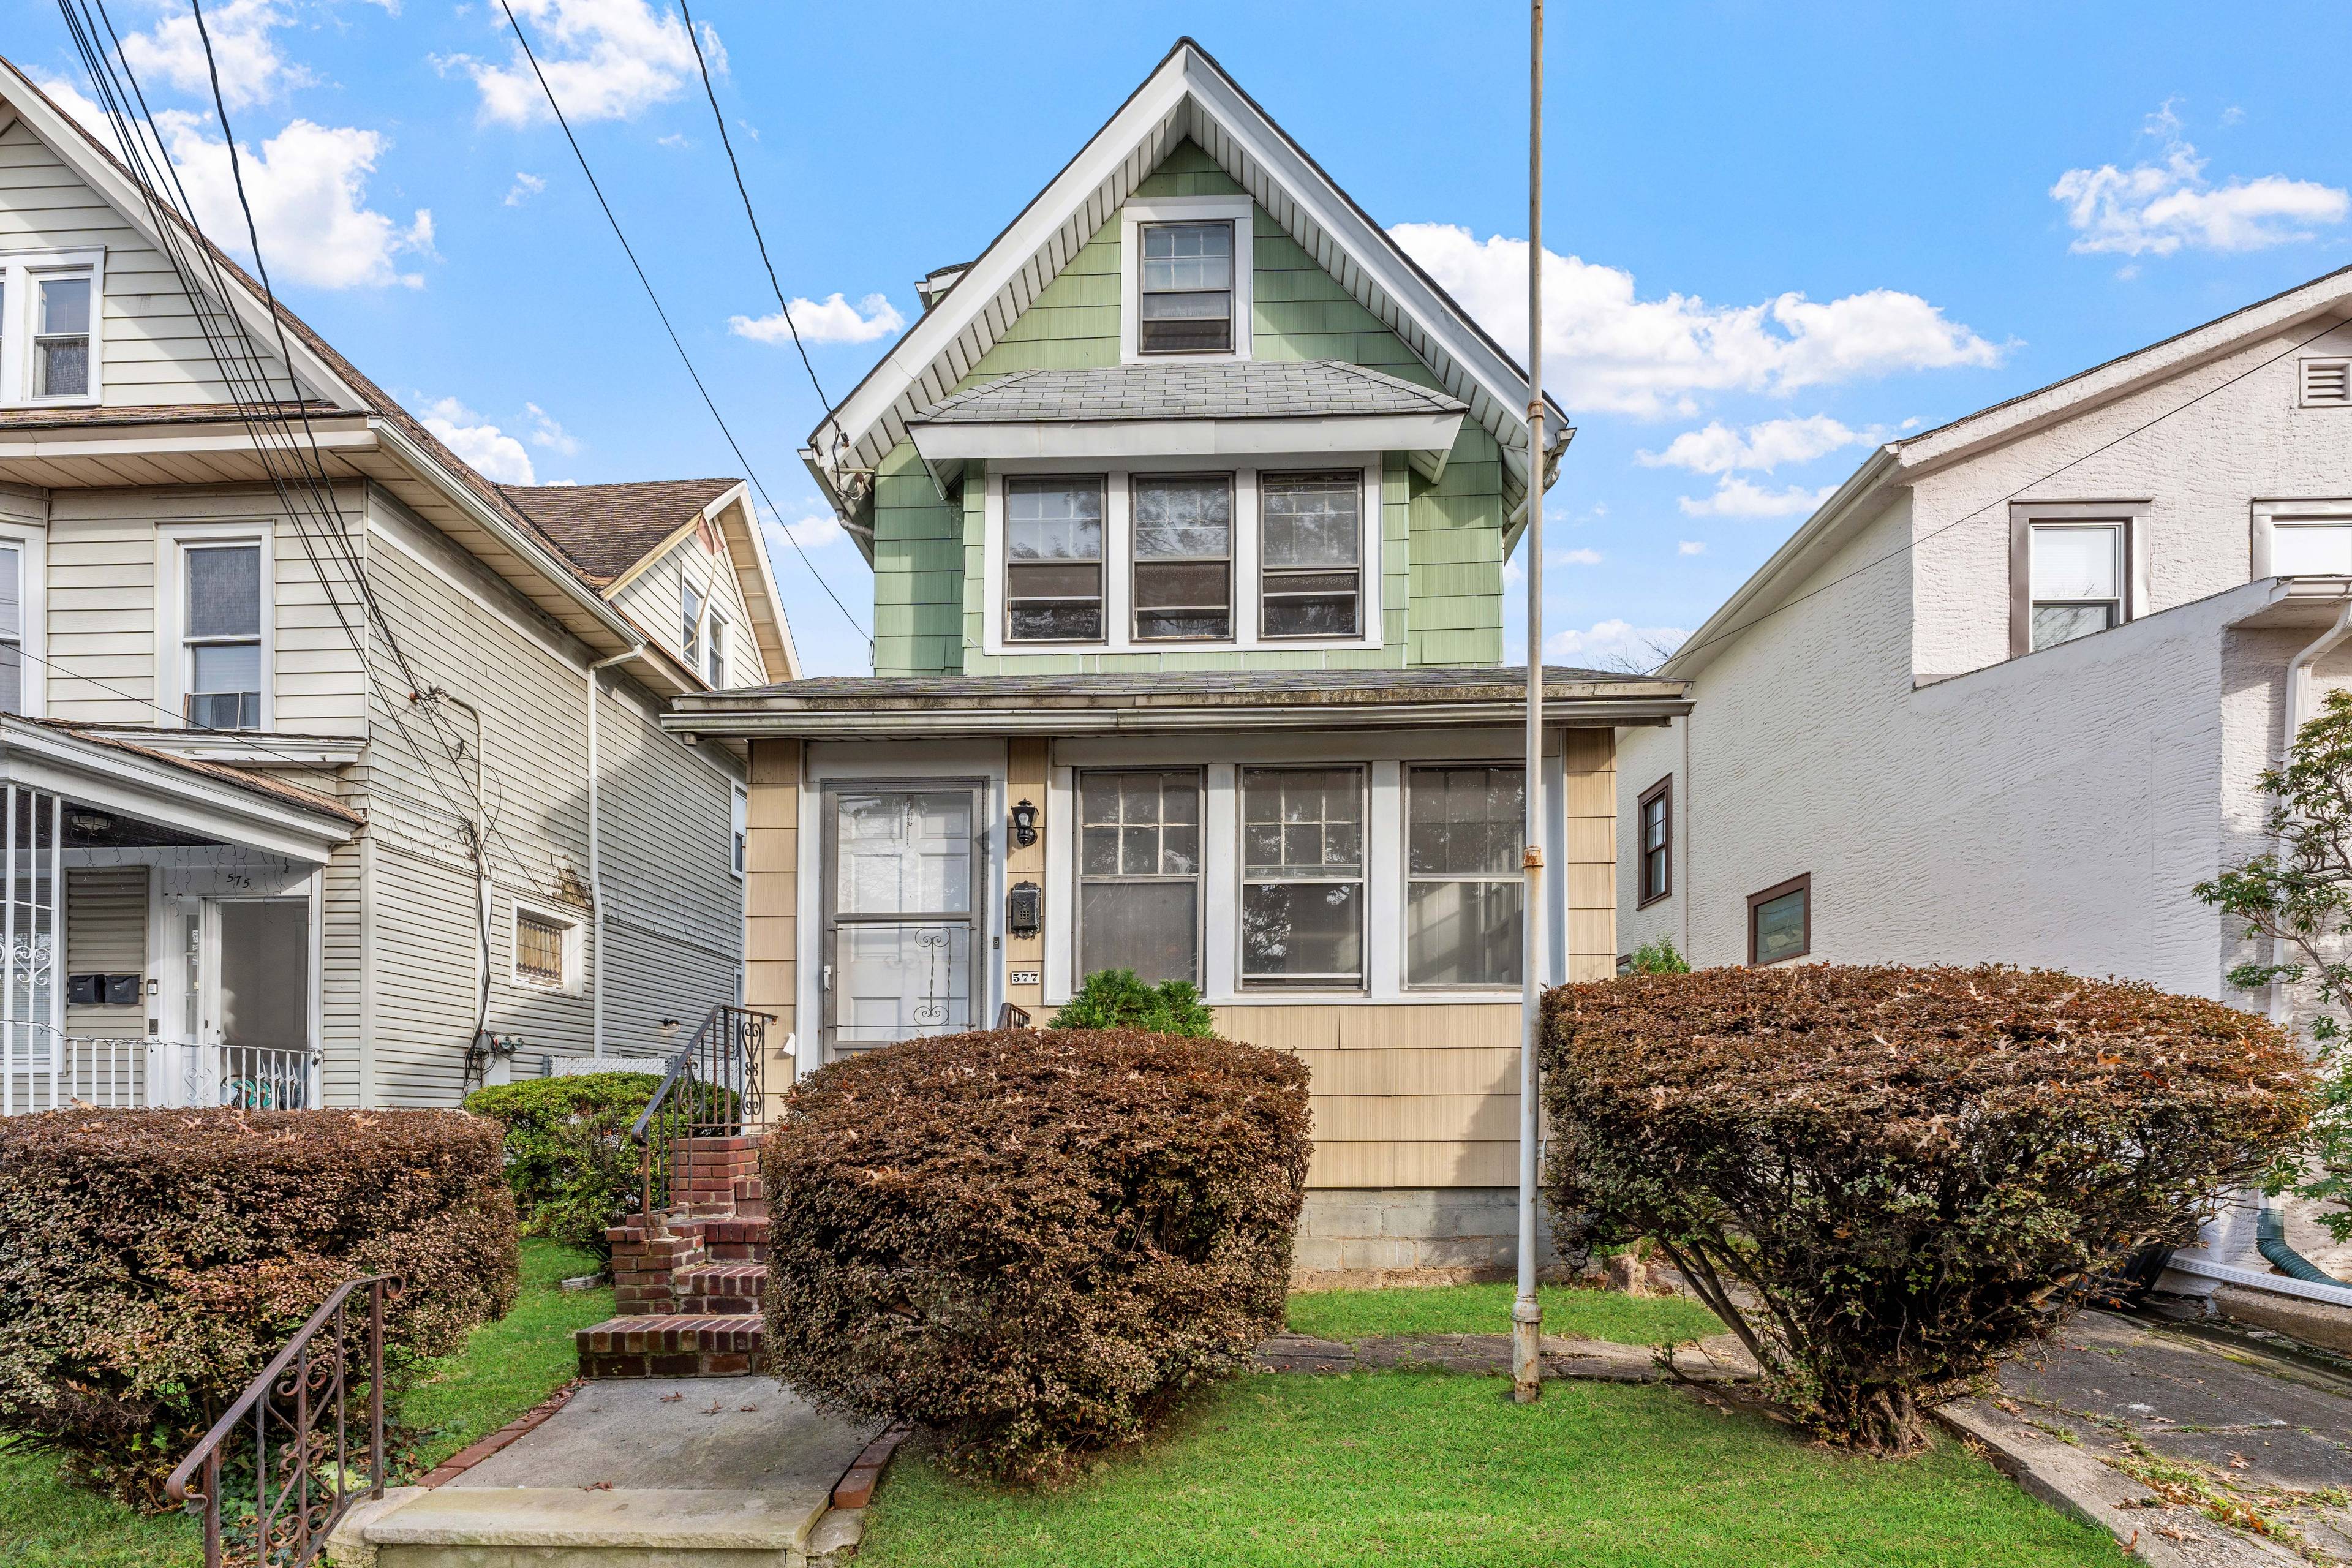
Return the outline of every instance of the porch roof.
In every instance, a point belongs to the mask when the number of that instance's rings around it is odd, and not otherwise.
[[[662,721],[672,731],[717,736],[888,737],[1389,728],[1490,727],[1524,723],[1527,677],[1523,667],[1475,667],[1391,670],[1234,670],[918,678],[822,678],[681,698]],[[1689,710],[1685,682],[1603,670],[1546,666],[1546,716],[1562,728],[1662,723]]]
[[[0,781],[37,789],[172,829],[312,862],[322,862],[365,821],[363,815],[329,797],[268,775],[205,760],[177,756],[109,734],[99,734],[58,722],[0,715]]]

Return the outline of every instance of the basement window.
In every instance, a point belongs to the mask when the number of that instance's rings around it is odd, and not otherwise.
[[[512,933],[513,983],[540,989],[568,990],[577,988],[580,956],[579,922],[520,905],[514,908]]]

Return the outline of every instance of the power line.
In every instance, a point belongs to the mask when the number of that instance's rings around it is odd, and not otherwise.
[[[696,388],[772,516],[782,518],[700,376],[603,191],[509,1],[499,3],[588,184]],[[787,526],[782,531],[824,594],[867,644],[869,667],[873,658],[872,636],[814,565]]]
[[[1922,544],[2012,500],[2060,474],[2128,440],[2338,330],[2340,324],[2331,321],[2327,325],[2164,412],[2155,416],[1980,506],[1755,616],[1699,641],[1685,644],[1669,656],[1675,658],[1735,637],[1790,608],[1916,549]]]

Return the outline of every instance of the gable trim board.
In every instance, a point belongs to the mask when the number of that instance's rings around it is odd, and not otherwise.
[[[1880,513],[1894,493],[1929,475],[2168,379],[2192,373],[2253,342],[2293,332],[2326,317],[2330,331],[2352,314],[2352,267],[2344,268],[2134,353],[1875,450],[1689,638],[1658,672],[1679,679],[1696,676],[1742,632],[1783,606],[1822,562]],[[2032,498],[2039,479],[2008,495],[1991,496],[1969,518]],[[2231,380],[2289,359],[2299,346],[2292,344]],[[2188,407],[2219,386],[2200,390],[2158,418]]]
[[[811,437],[802,457],[870,560],[872,535],[855,522],[884,457],[908,436],[908,423],[952,395],[963,379],[1178,143],[1190,138],[1213,159],[1325,270],[1410,349],[1501,447],[1510,520],[1508,548],[1526,513],[1528,383],[1525,372],[1192,39],[1183,37],[1078,153],[959,277]],[[1572,433],[1562,412],[1551,405],[1554,436],[1544,464],[1547,487]]]

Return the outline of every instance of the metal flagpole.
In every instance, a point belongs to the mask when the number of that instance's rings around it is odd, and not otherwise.
[[[1526,565],[1528,697],[1524,792],[1526,811],[1523,893],[1522,1014],[1517,1293],[1513,1311],[1513,1398],[1523,1405],[1540,1397],[1541,1310],[1537,1292],[1538,1144],[1540,1123],[1538,1064],[1544,948],[1542,583],[1543,579],[1544,440],[1541,188],[1541,132],[1544,26],[1544,0],[1531,0],[1530,65],[1528,333],[1528,523],[1524,531]]]

